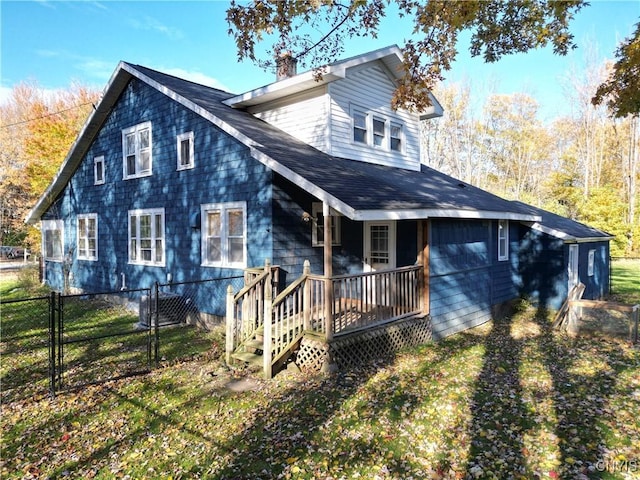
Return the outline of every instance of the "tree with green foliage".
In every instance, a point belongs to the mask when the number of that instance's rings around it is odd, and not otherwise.
[[[574,15],[587,3],[583,0],[512,0],[508,2],[500,0],[360,0],[345,2],[337,0],[315,0],[303,2],[296,0],[256,0],[249,4],[242,4],[232,1],[227,13],[230,34],[235,38],[239,60],[249,59],[265,66],[274,66],[275,59],[286,53],[294,57],[300,64],[315,68],[317,74],[321,76],[323,66],[333,61],[343,53],[345,39],[355,37],[376,37],[384,16],[392,10],[392,3],[397,7],[397,15],[413,19],[412,36],[402,47],[404,58],[404,74],[398,85],[392,105],[421,111],[430,104],[426,93],[442,80],[456,58],[458,37],[464,31],[471,31],[470,53],[474,56],[482,56],[486,62],[496,62],[506,55],[551,45],[555,53],[563,55],[575,46],[568,26]],[[258,59],[255,45],[268,37],[274,41],[268,59]],[[312,35],[319,31],[318,37]]]

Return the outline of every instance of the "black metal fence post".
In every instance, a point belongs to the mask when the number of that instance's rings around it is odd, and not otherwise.
[[[57,383],[58,389],[62,389],[63,385],[64,353],[64,338],[63,334],[64,322],[64,312],[63,297],[61,293],[57,293],[56,309],[58,322],[57,337],[57,358],[58,362],[57,367]]]
[[[159,364],[159,302],[159,283],[155,281],[155,289],[154,308],[152,312],[154,327],[155,340],[154,348],[155,362],[157,368]]]
[[[55,302],[56,301],[55,292],[51,292],[49,299],[49,303],[48,308],[49,312],[49,388],[51,397],[55,397],[56,393],[56,333]]]

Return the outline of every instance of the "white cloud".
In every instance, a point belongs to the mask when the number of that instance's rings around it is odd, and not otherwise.
[[[184,38],[184,34],[181,30],[164,24],[155,18],[149,16],[145,16],[141,19],[136,19],[130,18],[128,21],[129,25],[135,29],[146,31],[154,31],[163,35],[164,35],[173,40],[178,40]]]
[[[4,105],[8,103],[11,97],[12,91],[13,89],[9,87],[0,86],[0,105]]]
[[[159,68],[159,70],[167,74],[171,75],[200,84],[226,91],[230,91],[230,89],[218,80],[203,73],[196,71],[191,71],[179,68]]]

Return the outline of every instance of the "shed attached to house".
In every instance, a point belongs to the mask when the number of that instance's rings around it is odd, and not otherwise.
[[[539,222],[521,224],[522,244],[519,255],[518,262],[521,279],[521,295],[533,299],[542,306],[553,309],[559,309],[571,288],[579,283],[586,285],[582,299],[600,300],[610,292],[610,242],[613,238],[610,234],[581,223],[520,202],[514,202],[542,218]]]

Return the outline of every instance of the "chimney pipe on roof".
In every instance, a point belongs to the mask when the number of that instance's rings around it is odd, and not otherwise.
[[[284,51],[277,56],[276,63],[276,80],[278,81],[286,79],[294,76],[297,74],[296,67],[297,63],[297,59],[293,57],[292,53],[289,51]]]

